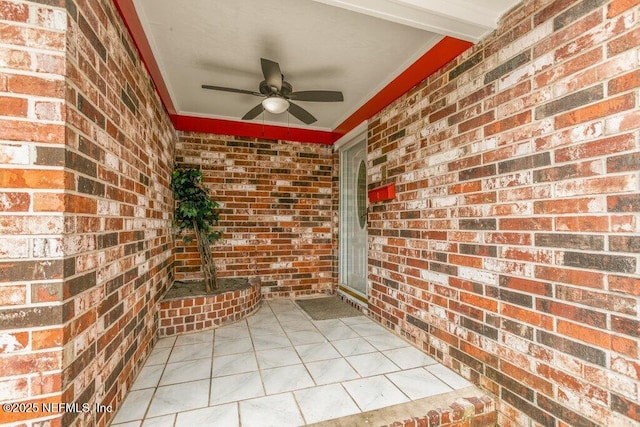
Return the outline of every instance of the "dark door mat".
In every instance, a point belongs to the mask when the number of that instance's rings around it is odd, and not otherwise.
[[[359,316],[363,315],[360,311],[346,303],[336,296],[332,296],[330,297],[298,299],[295,300],[296,304],[314,320],[325,320]]]

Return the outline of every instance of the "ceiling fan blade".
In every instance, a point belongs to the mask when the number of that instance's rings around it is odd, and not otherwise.
[[[264,95],[258,92],[240,89],[230,88],[217,86],[207,85],[200,86],[204,89],[223,91],[237,93],[259,96],[263,97]]]
[[[344,101],[342,92],[338,91],[333,91],[318,90],[314,91],[304,91],[294,92],[287,96],[291,99],[299,101],[326,102],[340,102]]]
[[[282,83],[283,77],[278,63],[267,59],[261,58],[261,64],[262,70],[265,80],[269,86],[277,88],[277,91],[280,92],[282,88]]]
[[[307,111],[301,107],[291,102],[290,101],[288,112],[301,121],[306,124],[316,123],[317,119]]]
[[[253,119],[263,112],[264,108],[261,103],[259,104],[253,108],[242,117],[242,120],[251,120]]]

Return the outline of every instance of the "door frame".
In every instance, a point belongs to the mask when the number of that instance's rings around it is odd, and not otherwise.
[[[363,131],[355,136],[347,142],[342,144],[337,148],[339,151],[339,165],[340,171],[338,207],[338,216],[339,220],[338,235],[338,293],[344,297],[363,307],[367,307],[368,303],[368,264],[367,267],[365,293],[363,294],[345,285],[345,273],[344,269],[347,264],[346,259],[348,255],[345,229],[346,225],[345,220],[347,213],[344,209],[343,196],[343,189],[345,172],[343,169],[345,165],[344,157],[347,150],[360,143],[364,143],[366,153],[367,137],[367,132]],[[364,250],[368,252],[368,243]],[[368,226],[365,230],[368,237]]]

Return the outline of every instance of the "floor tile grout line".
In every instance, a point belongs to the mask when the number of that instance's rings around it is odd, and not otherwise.
[[[249,332],[250,339],[251,339],[254,356],[258,370],[258,376],[259,376],[263,394],[263,396],[268,396],[266,385],[264,381],[264,377],[260,370],[260,366],[258,362],[257,351],[258,351],[255,345],[254,336],[251,332],[251,326],[247,320],[247,325]],[[242,426],[240,407],[240,401],[238,401],[238,409],[239,425]],[[268,305],[270,311],[275,317],[275,314],[271,306],[267,304],[264,305]]]
[[[165,361],[163,368],[157,383],[152,393],[141,420],[141,426],[147,417],[147,415],[159,387],[159,384],[164,373],[166,369],[167,364],[172,352],[175,345],[176,339],[172,345],[166,360]]]
[[[347,394],[351,400],[356,406],[359,409],[360,413],[363,413],[364,411],[357,402],[355,398],[349,391],[345,386],[344,381],[339,383],[339,384]]]
[[[353,325],[365,324],[372,321],[365,317],[361,323],[349,324],[338,318],[339,325],[346,327],[376,350],[352,355],[345,355],[335,346],[335,342],[347,340],[351,338],[332,339],[327,336],[330,332],[324,331],[302,310],[293,303],[286,308],[277,309],[266,303],[270,313],[268,317],[273,317],[286,338],[289,345],[285,347],[277,347],[258,350],[255,345],[255,334],[251,332],[252,327],[247,320],[243,320],[249,338],[251,342],[252,353],[256,363],[256,368],[259,375],[263,395],[259,397],[240,399],[235,401],[212,404],[213,383],[214,375],[213,361],[216,356],[215,345],[217,339],[222,338],[217,336],[217,328],[212,330],[212,342],[210,373],[209,378],[202,378],[208,380],[208,390],[206,406],[203,408],[224,405],[230,403],[234,403],[239,423],[241,420],[240,403],[261,397],[276,396],[280,394],[290,394],[296,403],[297,409],[306,424],[307,419],[297,398],[295,392],[303,390],[333,385],[339,385],[347,394],[353,403],[363,412],[355,398],[345,386],[345,383],[378,376],[386,379],[405,397],[410,401],[414,400],[405,391],[388,376],[393,373],[419,368],[433,376],[443,385],[452,390],[457,389],[437,373],[429,371],[428,366],[438,366],[437,361],[413,367],[403,368],[385,353],[392,350],[397,350],[406,347],[393,347],[381,350],[380,343],[377,347],[368,338],[374,336],[390,334],[395,338],[393,331],[383,328],[382,332],[377,334],[370,334],[361,328],[353,329]],[[269,369],[298,365],[302,365],[312,382],[311,386],[271,394],[267,394],[262,371]],[[357,374],[358,378],[321,384],[314,378],[309,369],[309,364],[323,361],[343,359],[349,367]],[[163,363],[161,371],[144,413],[143,418],[138,421],[143,422],[148,419],[169,416],[173,416],[173,425],[177,424],[179,413],[194,411],[202,408],[194,408],[170,414],[162,414],[157,417],[148,418],[150,409],[160,387],[169,386],[183,383],[168,384],[161,386],[160,383],[166,372],[172,356],[178,347],[190,344],[201,344],[209,340],[183,343],[175,338],[173,342],[169,347],[170,349]],[[376,353],[387,360],[396,367],[394,371],[371,375],[363,376],[347,358],[350,357]],[[258,363],[258,353],[262,351],[277,350],[283,348],[292,349],[301,363],[267,368]],[[327,359],[305,361],[298,346],[327,344],[340,356]],[[287,322],[294,322],[291,320],[285,321],[286,316],[291,313],[302,313],[313,326],[312,330],[285,328]],[[323,342],[314,342],[294,344],[291,334],[296,333],[311,332],[316,333],[323,337]],[[407,344],[407,348],[411,348],[412,343],[402,337],[399,337]],[[196,360],[198,359],[186,359],[175,363]],[[423,350],[418,349],[421,353],[425,354]]]
[[[347,360],[346,356],[342,355],[341,354],[341,358],[337,358],[336,360],[342,359],[343,360],[357,373],[360,379],[372,377],[371,376],[367,377],[363,377],[353,364]],[[346,391],[348,395],[360,410],[361,413],[364,412],[362,407],[360,407],[352,394],[347,390],[343,383],[348,381],[340,381],[336,384],[339,384]],[[387,360],[395,366],[399,370],[394,370],[393,372],[403,371],[401,367],[400,367],[382,353],[382,351],[376,348],[377,352],[367,353],[364,354],[369,354],[378,353]],[[303,360],[303,365],[304,365],[308,373],[312,379],[316,387],[328,384],[318,384],[313,376],[309,370],[307,364]],[[393,384],[400,392],[405,397],[409,400],[412,400],[404,391],[389,379],[385,375],[385,378]],[[363,339],[369,343],[365,336],[359,333],[348,325],[343,322],[342,323],[357,334]],[[333,346],[330,342],[333,342],[314,325],[316,329],[327,341],[325,341],[329,343]],[[282,327],[282,324],[278,318],[279,325]],[[304,417],[303,411],[299,408],[300,411]],[[292,392],[294,396],[295,399],[295,392]],[[329,384],[335,384],[334,382]],[[383,331],[386,333],[388,331]],[[333,360],[332,358],[328,360]],[[351,380],[355,381],[356,379]],[[376,347],[372,345],[372,347]]]
[[[207,401],[207,405],[209,406],[211,405],[213,389],[213,374],[214,376],[213,367],[214,359],[215,355],[216,339],[215,328],[213,331],[211,357],[210,367],[209,374],[209,383]],[[241,322],[245,322],[244,318]],[[177,414],[176,419],[177,421]]]

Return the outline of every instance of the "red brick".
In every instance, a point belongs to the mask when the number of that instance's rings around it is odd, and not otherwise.
[[[64,143],[64,126],[56,124],[21,121],[5,119],[0,119],[0,132],[5,140],[14,141],[40,142],[47,143]]]
[[[640,322],[634,319],[632,319],[614,315],[611,319],[611,330],[617,332],[636,338],[640,337]]]
[[[551,395],[553,394],[553,382],[549,380],[547,375],[532,375],[530,371],[514,365],[506,361],[502,361],[500,366],[501,372],[521,382],[531,388],[544,394]]]
[[[494,109],[483,114],[478,115],[472,119],[462,122],[458,126],[458,132],[462,133],[473,129],[489,123],[495,120],[495,114]]]
[[[26,287],[23,285],[17,285],[15,286],[0,286],[0,306],[15,305],[23,305],[27,303],[26,298]]]
[[[507,218],[499,220],[499,230],[552,230],[552,218],[544,217],[539,218]]]
[[[34,212],[64,212],[64,195],[61,193],[34,193],[33,206]]]
[[[551,317],[533,310],[530,310],[505,303],[502,303],[500,309],[500,314],[544,329],[549,330],[553,330],[554,319]]]
[[[451,104],[429,115],[428,120],[432,123],[439,120],[444,118],[456,112],[457,108],[455,104]]]
[[[635,70],[626,74],[616,77],[612,79],[608,82],[608,91],[610,95],[614,95],[623,92],[634,89],[640,86],[640,70]]]
[[[614,335],[611,338],[611,350],[617,353],[630,357],[634,359],[638,359],[640,350],[638,349],[637,340],[630,338]]]
[[[30,195],[27,193],[22,193],[16,192],[12,193],[4,192],[0,192],[0,211],[5,212],[28,212],[30,205]]]
[[[604,284],[604,273],[591,272],[582,270],[577,270],[553,267],[554,266],[535,266],[535,277],[540,279],[583,286],[591,288],[603,288]]]
[[[578,124],[615,114],[624,111],[629,110],[635,107],[635,96],[632,94],[629,94],[605,100],[595,104],[580,108],[580,109],[559,115],[554,118],[554,123],[557,130],[568,126],[574,126]]]
[[[29,17],[29,8],[28,4],[18,4],[11,1],[0,1],[0,14],[3,18],[3,20],[17,22],[26,23]]]
[[[579,144],[556,150],[554,154],[556,162],[564,162],[586,158],[607,155],[618,152],[622,152],[631,150],[636,147],[633,135],[629,134],[624,134],[612,137],[600,139],[590,142]]]
[[[94,214],[97,213],[97,201],[91,198],[78,195],[70,194],[64,194],[64,208],[65,212],[76,213]]]
[[[57,328],[55,329],[38,330],[32,332],[32,350],[39,350],[58,347],[61,347],[63,343],[62,328]]]
[[[517,277],[500,276],[500,286],[512,289],[545,296],[552,296],[552,287],[550,283],[538,281]]]
[[[484,127],[484,132],[485,136],[490,136],[500,132],[504,132],[505,131],[531,122],[532,116],[531,111],[529,110],[500,120],[490,124]]]
[[[496,300],[473,294],[464,292],[460,292],[460,301],[461,301],[476,307],[494,312],[497,310],[498,303]]]
[[[609,285],[610,290],[629,294],[633,295],[640,296],[640,279],[637,278],[612,275],[608,277]]]
[[[555,220],[555,228],[560,231],[596,232],[604,232],[609,231],[609,217],[605,216],[570,216],[566,217],[557,217]]]
[[[18,169],[4,169],[2,175],[0,175],[0,186],[7,188],[48,188],[46,189],[64,188],[64,172],[60,170],[40,170]]]
[[[3,96],[0,96],[0,107],[1,115],[5,116],[20,117],[26,117],[27,113],[28,104],[27,99],[23,98]]]
[[[29,95],[34,95],[53,98],[64,99],[64,81],[60,79],[48,79],[41,77],[22,75],[10,75],[7,79],[7,91],[14,94]]]
[[[486,233],[485,236],[486,243],[495,244],[527,245],[532,245],[532,237],[530,233]]]
[[[607,18],[612,18],[639,4],[639,0],[615,0],[607,7]]]
[[[610,57],[617,55],[629,49],[633,49],[637,47],[638,43],[638,39],[640,39],[640,29],[636,29],[610,41],[607,45],[607,56]]]

